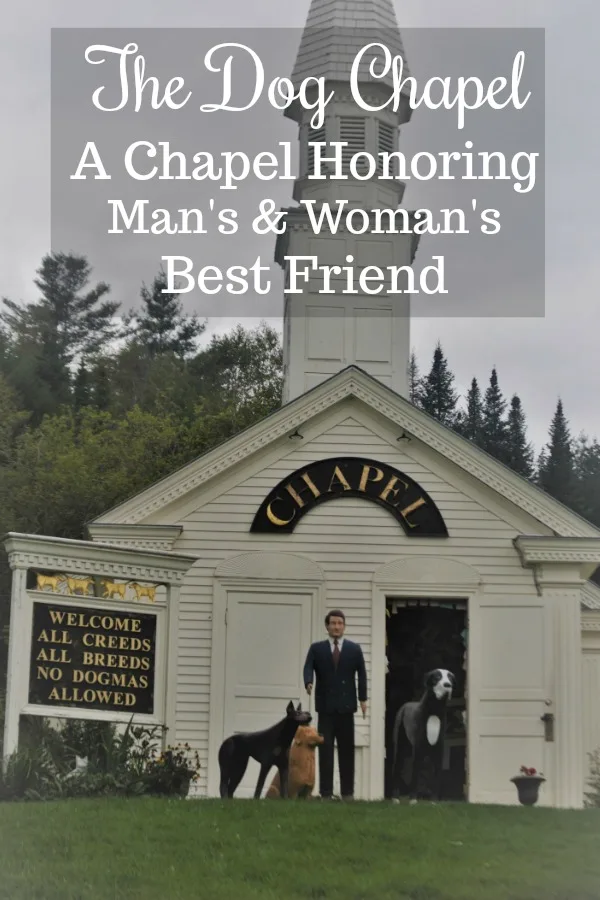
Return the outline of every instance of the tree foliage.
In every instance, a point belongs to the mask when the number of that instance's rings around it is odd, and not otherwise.
[[[141,290],[141,309],[128,317],[127,324],[131,338],[135,343],[146,349],[151,357],[171,353],[182,358],[189,356],[197,349],[198,338],[205,329],[205,324],[199,322],[198,317],[185,315],[177,294],[167,292],[167,277],[162,269],[155,277],[150,290],[143,284]]]
[[[558,500],[567,504],[572,503],[574,497],[577,493],[575,489],[575,472],[573,448],[569,425],[564,413],[562,402],[559,398],[550,427],[549,441],[545,449],[544,458],[539,470],[539,480],[540,486]]]
[[[26,304],[19,304],[7,298],[3,300],[5,309],[0,315],[0,319],[9,336],[8,356],[5,366],[5,373],[37,420],[45,413],[56,411],[60,405],[69,402],[72,378],[69,365],[79,356],[96,354],[118,332],[115,318],[120,303],[104,299],[111,289],[102,281],[94,287],[89,287],[92,269],[85,257],[61,253],[52,253],[44,257],[34,282],[41,295],[38,301]]]
[[[450,368],[439,341],[434,352],[432,365],[428,375],[422,381],[420,402],[421,408],[444,424],[451,427],[456,423],[456,408],[459,396],[454,387],[454,376]]]
[[[534,472],[533,461],[534,453],[532,445],[528,441],[526,431],[526,420],[520,399],[516,394],[512,396],[507,422],[507,450],[506,463],[517,473],[531,480]]]
[[[483,407],[480,389],[476,378],[473,378],[466,399],[466,406],[465,410],[461,412],[457,422],[457,430],[464,437],[475,444],[480,445],[482,441],[483,419]]]
[[[416,354],[413,350],[410,357],[408,376],[409,384],[409,398],[412,403],[419,408],[422,408],[422,380]]]
[[[497,370],[493,367],[489,383],[484,396],[482,412],[482,423],[480,445],[484,450],[502,462],[508,463],[508,424],[506,418],[506,403],[499,386]]]

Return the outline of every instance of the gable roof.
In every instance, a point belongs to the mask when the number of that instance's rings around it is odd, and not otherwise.
[[[494,458],[429,415],[358,367],[349,366],[251,426],[93,520],[93,524],[141,523],[162,508],[209,481],[237,463],[264,449],[278,439],[293,432],[315,416],[326,411],[347,398],[356,398],[384,416],[409,435],[421,441],[548,527],[560,536],[599,537],[600,530]]]

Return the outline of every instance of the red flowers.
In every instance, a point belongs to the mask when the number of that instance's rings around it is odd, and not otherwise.
[[[530,776],[534,776],[538,773],[537,772],[535,768],[529,768],[525,766],[521,766],[520,771],[522,774]]]

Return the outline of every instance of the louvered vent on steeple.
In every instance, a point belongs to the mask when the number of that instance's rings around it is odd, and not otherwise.
[[[346,117],[342,116],[340,119],[340,141],[346,144],[342,151],[342,156],[345,173],[348,169],[351,158],[356,154],[364,151],[366,146],[366,121],[364,117]]]
[[[398,130],[390,124],[379,119],[377,123],[378,133],[378,153],[393,153],[397,148],[397,138]],[[383,159],[379,156],[378,173],[381,174],[384,168]],[[394,172],[397,167],[394,163],[391,168]]]
[[[326,142],[326,128],[324,124],[322,127],[315,129],[309,129],[308,146],[308,168],[309,174],[313,174],[314,172],[315,150],[314,143],[322,143]]]

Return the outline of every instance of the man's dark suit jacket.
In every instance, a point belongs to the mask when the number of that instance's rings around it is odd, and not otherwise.
[[[315,705],[317,713],[353,713],[357,711],[356,674],[358,672],[358,697],[362,703],[367,701],[367,680],[365,663],[361,646],[344,637],[337,670],[334,666],[330,641],[326,640],[313,643],[309,649],[306,659],[303,673],[305,686],[313,682],[313,673],[316,673]]]

